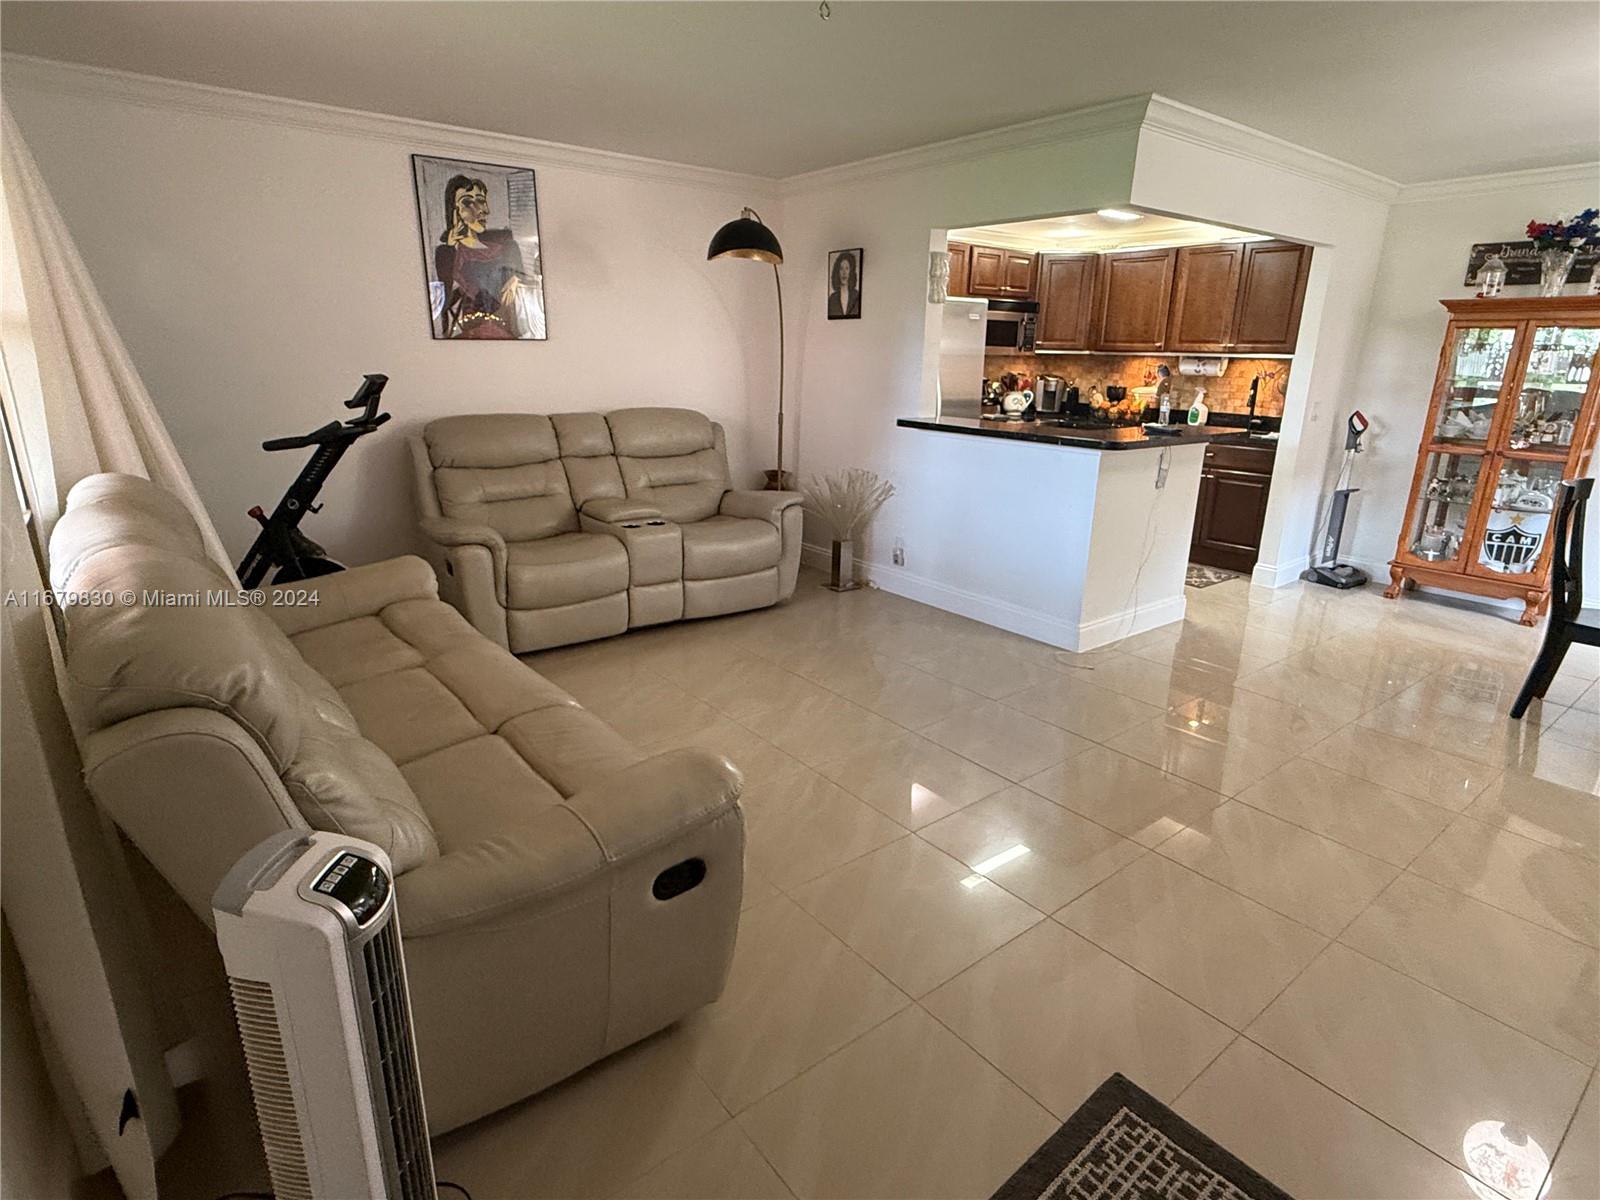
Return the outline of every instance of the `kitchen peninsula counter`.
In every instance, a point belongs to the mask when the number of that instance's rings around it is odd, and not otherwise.
[[[1203,463],[1209,444],[1246,445],[1260,440],[1238,426],[1173,427],[1172,434],[1143,434],[1129,441],[1099,436],[1110,431],[948,416],[897,419],[892,445],[896,473],[916,479],[919,494],[930,497],[918,535],[905,537],[886,519],[877,534],[884,544],[894,540],[901,561],[873,568],[873,580],[887,590],[1062,648],[1081,652],[1184,619],[1185,574],[1196,517]]]
[[[1245,429],[1211,425],[1193,427],[1186,425],[1168,426],[1169,432],[1153,434],[1146,432],[1141,437],[1116,439],[1097,436],[1096,429],[1066,427],[1051,425],[1042,420],[1032,422],[987,420],[965,417],[939,417],[935,418],[899,418],[896,424],[905,428],[1069,446],[1081,449],[1117,451],[1183,446],[1222,441],[1238,443],[1253,440]]]

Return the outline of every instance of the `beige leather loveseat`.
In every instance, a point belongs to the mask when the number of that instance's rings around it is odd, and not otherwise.
[[[687,409],[639,408],[602,413],[466,415],[433,420],[412,444],[422,530],[432,548],[444,593],[481,632],[518,653],[619,634],[631,628],[770,606],[793,595],[803,532],[799,493],[731,490],[723,429],[702,414]]]
[[[437,596],[433,571],[418,557],[392,559],[268,594],[281,604],[303,590],[317,602],[259,608],[225,603],[229,583],[206,555],[197,526],[175,498],[138,477],[101,474],[75,486],[50,542],[52,585],[84,600],[66,608],[68,695],[93,796],[192,909],[209,921],[212,890],[236,858],[268,835],[293,827],[339,831],[379,844],[393,860],[430,1122],[438,1133],[514,1102],[718,997],[730,962],[742,890],[743,840],[739,773],[721,757],[684,749],[647,758],[559,689],[482,636]],[[657,878],[690,879],[704,877],[687,891],[662,900]]]

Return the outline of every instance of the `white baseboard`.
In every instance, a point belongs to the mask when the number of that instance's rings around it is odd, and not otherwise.
[[[1078,632],[1079,645],[1075,648],[1080,652],[1095,649],[1152,629],[1182,621],[1186,613],[1187,597],[1180,595],[1166,600],[1134,607],[1117,614],[1080,625]]]
[[[826,571],[831,569],[831,548],[808,543],[802,542],[801,553],[801,561],[803,565]],[[860,564],[864,567],[868,564]]]
[[[1086,651],[1156,627],[1183,620],[1187,601],[1181,596],[1153,604],[1140,606],[1080,626],[1042,612],[935,581],[897,567],[873,563],[862,565],[870,582],[881,590],[1067,650]],[[802,561],[826,569],[830,564],[830,552],[823,547],[802,544]]]
[[[1299,579],[1301,574],[1310,567],[1310,555],[1306,554],[1290,560],[1274,564],[1257,563],[1253,569],[1251,577],[1253,585],[1272,589],[1281,588]]]

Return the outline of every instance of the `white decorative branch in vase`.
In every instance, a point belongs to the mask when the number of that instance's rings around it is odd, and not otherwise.
[[[867,469],[851,468],[839,473],[812,480],[804,490],[804,509],[828,529],[832,542],[831,565],[828,587],[836,591],[849,591],[858,587],[854,567],[854,545],[883,504],[894,494],[894,486]]]

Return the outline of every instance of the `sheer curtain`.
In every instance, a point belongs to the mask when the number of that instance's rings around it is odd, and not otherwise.
[[[179,1129],[178,1110],[152,1002],[142,940],[118,847],[84,787],[68,715],[59,699],[60,648],[48,608],[23,603],[3,608],[3,815],[1,908],[18,947],[43,1042],[53,1051],[54,1076],[86,1169],[111,1166],[129,1197],[155,1196],[155,1161]],[[0,397],[13,480],[2,484],[5,588],[15,594],[46,586],[42,549],[73,483],[96,472],[117,471],[145,476],[182,498],[191,507],[217,563],[232,573],[220,541],[61,220],[9,109],[2,114],[3,186],[0,202]]]
[[[194,514],[212,555],[231,577],[232,567],[189,477],[51,199],[32,156],[8,108],[3,113],[4,242],[0,339],[7,377],[7,417],[41,538],[47,538],[71,486],[86,475],[113,470],[147,477],[182,498]]]

